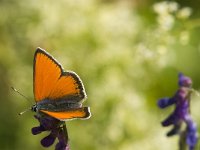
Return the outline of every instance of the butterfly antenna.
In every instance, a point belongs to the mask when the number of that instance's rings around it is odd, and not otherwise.
[[[33,105],[33,104],[30,99],[21,93],[16,89],[13,87],[11,87],[12,90],[16,92],[23,97],[30,103]]]
[[[29,108],[19,113],[18,115],[21,115],[28,111],[32,110],[32,108]]]

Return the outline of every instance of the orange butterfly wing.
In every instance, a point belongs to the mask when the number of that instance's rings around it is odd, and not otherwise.
[[[72,72],[64,72],[60,64],[49,54],[45,51],[39,48],[38,48],[35,53],[34,62],[34,91],[35,101],[37,102],[48,98],[49,99],[54,100],[70,95],[74,95],[80,98],[80,100],[84,99],[86,96],[84,88],[79,76]]]
[[[68,119],[80,118],[85,119],[89,118],[90,116],[90,111],[88,107],[80,107],[82,108],[78,108],[70,110],[69,110],[62,112],[53,112],[42,110],[40,111],[59,120],[64,121]]]
[[[86,96],[84,88],[82,83],[79,77],[73,72],[64,72],[60,64],[49,54],[44,50],[38,48],[35,53],[34,60],[34,95],[36,103],[37,103],[45,99],[53,100],[53,101],[61,99],[65,97],[68,97],[73,96],[76,100],[78,102],[82,101]],[[64,116],[62,118],[68,119],[75,118],[86,118],[91,115],[88,115],[89,109],[87,106],[88,110],[84,109],[76,108],[74,110],[62,112]],[[60,112],[52,112],[43,110],[39,110],[53,117],[58,118],[58,113],[62,113]]]

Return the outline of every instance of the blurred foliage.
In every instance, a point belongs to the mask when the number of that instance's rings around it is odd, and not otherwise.
[[[14,86],[27,96],[34,102],[32,90],[32,69],[33,55],[36,48],[40,47],[45,49],[55,57],[63,66],[67,70],[73,70],[82,78],[89,99],[83,104],[91,107],[92,116],[89,120],[83,121],[78,120],[67,122],[70,140],[70,145],[72,150],[110,150],[114,149],[121,150],[162,150],[177,149],[177,137],[168,140],[165,134],[168,129],[162,129],[160,123],[170,111],[161,111],[157,108],[156,103],[159,98],[173,94],[177,87],[178,72],[182,72],[193,79],[194,84],[194,88],[198,90],[200,86],[200,70],[199,66],[200,62],[200,44],[199,40],[200,30],[200,20],[199,5],[198,1],[179,0],[178,2],[172,1],[159,1],[153,0],[149,1],[145,0],[140,1],[128,0],[62,0],[58,1],[48,0],[41,1],[21,0],[0,0],[0,96],[1,101],[0,110],[0,145],[1,149],[6,150],[14,149],[16,150],[27,149],[31,150],[40,149],[44,149],[40,144],[40,140],[44,135],[33,136],[30,131],[32,127],[37,126],[38,122],[33,117],[33,113],[27,113],[20,117],[17,114],[24,109],[31,106],[23,98],[11,91],[9,87]],[[198,96],[194,94],[192,104],[192,114],[198,125],[200,124],[199,109],[200,101]]]

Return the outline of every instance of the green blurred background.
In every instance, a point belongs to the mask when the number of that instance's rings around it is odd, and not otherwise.
[[[173,107],[165,110],[161,110],[157,108],[156,103],[158,99],[167,96],[172,96],[177,88],[177,80],[178,72],[182,72],[192,78],[194,83],[193,86],[197,91],[200,87],[200,18],[199,0],[195,1],[181,0],[177,1],[133,0],[61,0],[57,1],[51,0],[0,0],[0,102],[0,149],[5,150],[19,150],[23,149],[36,150],[41,150],[45,149],[40,144],[41,138],[45,136],[45,133],[35,136],[31,134],[31,128],[38,125],[37,120],[33,118],[34,113],[30,112],[18,117],[18,113],[29,107],[29,103],[10,89],[11,85],[15,87],[34,102],[33,95],[32,71],[33,65],[33,56],[36,48],[40,47],[45,49],[55,57],[63,66],[67,70],[73,70],[80,76],[84,84],[89,99],[83,104],[91,107],[92,118],[84,121],[78,120],[67,122],[68,129],[70,140],[70,146],[72,150],[176,150],[177,146],[178,137],[168,138],[165,135],[170,128],[162,128],[160,123],[173,109]],[[200,97],[193,94],[193,99],[191,104],[192,114],[195,121],[200,124],[199,108],[200,106]],[[48,149],[55,149],[53,146]]]

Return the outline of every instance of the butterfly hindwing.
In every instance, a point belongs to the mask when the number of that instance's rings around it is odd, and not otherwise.
[[[63,121],[76,118],[86,119],[90,117],[90,112],[89,107],[80,107],[82,108],[78,108],[70,109],[65,111],[59,112],[53,112],[49,111],[41,110],[40,111],[50,116],[59,120]]]

